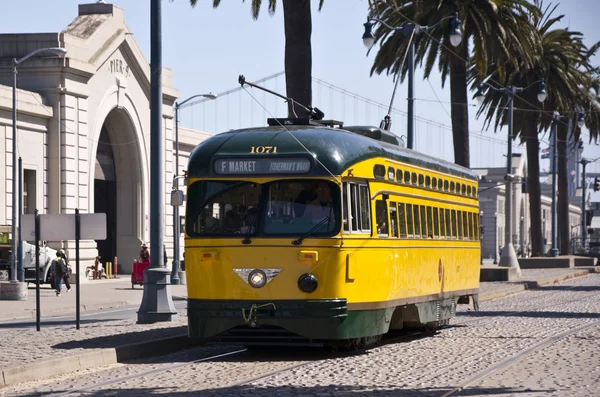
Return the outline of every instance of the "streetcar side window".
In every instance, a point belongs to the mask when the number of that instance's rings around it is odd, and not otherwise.
[[[446,237],[446,221],[444,208],[439,210],[440,216],[440,237],[445,239]]]
[[[406,204],[406,208],[407,226],[407,235],[412,238],[414,236],[413,219],[413,209],[411,204]]]
[[[403,203],[399,203],[398,206],[398,216],[399,220],[400,236],[402,238],[406,238],[407,236],[406,228],[405,209],[405,204]]]
[[[383,165],[378,164],[374,166],[374,174],[375,178],[379,178],[381,179],[385,178],[385,166]]]
[[[444,191],[448,192],[449,188],[449,184],[448,180],[445,180],[443,181],[444,185]]]
[[[360,215],[360,228],[363,232],[370,233],[371,231],[371,225],[370,220],[371,216],[370,207],[370,200],[368,186],[365,184],[359,184],[359,199],[360,207],[359,205]]]
[[[479,241],[480,239],[480,230],[478,214],[474,213],[473,216],[474,230],[475,240]]]
[[[344,182],[342,188],[343,196],[342,200],[343,200],[342,204],[343,210],[343,230],[345,231],[349,231],[349,214],[348,209],[350,206],[350,201],[348,198],[348,189],[349,187],[347,182]],[[355,222],[354,216],[351,221]]]
[[[468,227],[468,218],[466,210],[464,213],[463,211],[463,225],[464,235],[464,239],[470,239],[471,235],[471,233]]]
[[[413,185],[416,185],[417,183],[417,174],[414,172],[412,172],[411,177],[411,181]]]
[[[344,230],[351,233],[371,233],[370,226],[370,201],[369,197],[368,186],[365,184],[349,182],[345,182],[344,193],[348,196],[344,200]],[[350,218],[348,219],[348,214]]]
[[[458,232],[458,236],[457,234],[458,239],[462,239],[463,237],[463,232],[462,215],[462,211],[457,211],[457,218]]]
[[[427,238],[426,219],[425,210],[425,206],[420,206],[421,228],[421,234],[422,238]]]
[[[457,226],[456,211],[452,209],[451,214],[452,233],[452,238],[454,239],[458,239]]]
[[[424,182],[425,180],[423,174],[419,174],[418,177],[419,186],[424,186]]]
[[[438,186],[437,177],[433,177],[432,180],[432,187],[434,190],[437,189]]]
[[[420,225],[421,225],[420,221],[419,210],[419,205],[414,205],[413,208],[414,228],[415,234],[414,232],[415,238],[419,238],[421,235],[421,230]]]
[[[426,234],[427,238],[433,238],[433,230],[432,226],[433,220],[432,211],[432,207],[428,206],[427,209],[427,232]]]
[[[468,219],[469,235],[469,239],[471,240],[475,240],[473,225],[473,213],[469,212],[468,215]]]
[[[404,183],[409,184],[410,184],[410,172],[408,171],[404,171]]]
[[[433,234],[435,238],[439,238],[440,237],[439,226],[439,220],[438,209],[439,208],[435,207],[433,209]]]
[[[440,179],[438,179],[438,190],[440,190],[440,192],[443,188],[443,181],[440,177]]]
[[[376,211],[376,218],[377,234],[381,237],[388,237],[389,235],[388,220],[387,205],[386,201],[382,200],[377,200],[375,204],[376,204],[375,213]]]
[[[390,202],[390,224],[392,237],[393,237],[397,238],[399,233],[398,232],[397,210],[396,203],[394,202]]]
[[[396,172],[396,176],[397,182],[402,183],[403,181],[403,173],[401,169],[397,169]]]
[[[393,167],[388,167],[388,179],[392,181],[396,180],[395,179],[395,171]]]
[[[431,186],[431,178],[428,174],[425,178],[425,184],[427,188],[430,188]]]

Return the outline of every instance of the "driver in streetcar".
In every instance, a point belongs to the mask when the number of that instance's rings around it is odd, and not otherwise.
[[[329,217],[328,223],[335,223],[335,213],[333,206],[331,195],[331,191],[329,185],[322,182],[317,185],[316,193],[317,191],[317,198],[308,204],[304,212],[304,217],[312,220],[313,224],[317,224],[325,218]]]

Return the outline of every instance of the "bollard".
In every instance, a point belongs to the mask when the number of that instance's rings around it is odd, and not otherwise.
[[[110,262],[106,262],[105,265],[105,274],[107,279],[110,278],[111,267],[109,266],[110,264]]]
[[[114,257],[113,278],[117,278],[118,268],[118,259],[116,256]]]

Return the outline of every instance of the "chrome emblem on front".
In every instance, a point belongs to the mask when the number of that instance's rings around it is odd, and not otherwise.
[[[251,272],[257,268],[237,268],[232,269],[244,282],[249,283],[248,279]],[[258,269],[263,271],[266,274],[267,278],[265,285],[274,279],[283,269],[277,268],[258,268]]]

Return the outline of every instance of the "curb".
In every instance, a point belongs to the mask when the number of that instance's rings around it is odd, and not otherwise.
[[[186,333],[170,337],[152,340],[145,342],[125,345],[114,348],[106,348],[74,355],[70,355],[53,359],[38,361],[33,363],[0,369],[0,387],[18,384],[26,382],[47,379],[70,372],[104,366],[147,357],[157,356],[200,345],[202,343],[193,341]]]
[[[592,267],[594,268],[582,269],[573,273],[560,276],[551,276],[535,281],[525,281],[510,287],[501,290],[479,294],[479,298],[480,302],[489,301],[523,292],[527,290],[534,289],[568,280],[573,278],[585,276],[594,273],[600,273],[600,269],[596,267]]]

